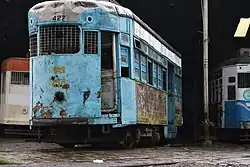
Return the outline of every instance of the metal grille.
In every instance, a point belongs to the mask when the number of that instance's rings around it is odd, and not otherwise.
[[[98,54],[98,32],[90,31],[85,31],[84,34],[84,53],[87,54]]]
[[[55,54],[71,54],[78,53],[80,50],[80,29],[78,26],[74,25],[50,25],[48,26],[41,26],[40,29],[40,55]]]
[[[20,85],[29,85],[29,72],[11,72],[11,84]]]
[[[228,86],[228,100],[235,100],[236,98],[236,90],[235,86]]]
[[[31,35],[30,38],[30,56],[32,57],[37,56],[37,34],[33,34],[35,35]]]

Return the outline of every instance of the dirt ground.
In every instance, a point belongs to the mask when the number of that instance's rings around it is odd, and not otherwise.
[[[100,148],[94,148],[78,147],[74,149],[64,149],[55,144],[50,144],[30,142],[24,142],[24,140],[13,140],[9,139],[0,141],[0,158],[3,158],[14,161],[21,164],[20,166],[58,166],[62,167],[71,166],[136,166],[165,166],[182,167],[186,166],[203,167],[217,166],[226,167],[241,166],[243,167],[250,166],[250,148],[243,146],[224,144],[217,144],[209,148],[187,147],[168,147],[170,146],[154,148],[141,148],[128,150],[124,149]],[[94,163],[93,160],[102,160],[102,163]]]

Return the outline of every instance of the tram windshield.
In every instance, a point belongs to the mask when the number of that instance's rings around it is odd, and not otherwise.
[[[238,88],[250,88],[250,73],[238,73]]]

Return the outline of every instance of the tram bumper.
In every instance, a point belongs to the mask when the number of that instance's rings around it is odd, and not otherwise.
[[[62,125],[87,125],[89,123],[89,119],[87,118],[52,118],[50,119],[32,119],[32,126],[45,126]]]

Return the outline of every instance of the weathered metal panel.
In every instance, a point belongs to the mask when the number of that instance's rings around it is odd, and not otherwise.
[[[123,125],[136,124],[136,101],[135,99],[136,95],[135,86],[135,82],[136,81],[125,78],[121,78],[121,106],[122,114],[121,112],[122,123]]]
[[[177,97],[175,101],[175,114],[176,126],[182,126],[183,122],[182,111],[182,102],[181,98],[179,98]]]
[[[32,74],[33,76],[32,99],[33,115],[37,118],[81,118],[83,117],[88,118],[101,117],[101,113],[100,106],[101,106],[100,99],[101,80],[100,59],[100,55],[91,55],[81,56],[77,55],[63,56],[56,55],[58,56],[44,56],[33,58]]]
[[[138,82],[136,84],[136,95],[137,115],[137,121],[140,125],[141,124],[164,125],[167,124],[167,120],[166,101],[166,93],[164,92],[147,85],[142,84]]]
[[[101,92],[101,108],[103,111],[108,110],[114,109],[115,107],[115,94],[114,87],[113,70],[111,69],[107,70],[103,69],[102,71]]]
[[[78,19],[78,23],[80,23],[84,28],[91,29],[107,30],[112,31],[119,31],[119,17],[102,9],[98,9],[98,8],[96,9],[89,9],[82,13],[80,15]]]

